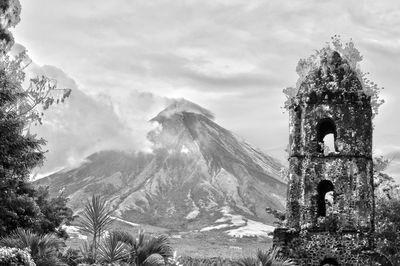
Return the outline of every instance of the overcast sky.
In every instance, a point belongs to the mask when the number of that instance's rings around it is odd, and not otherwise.
[[[216,0],[202,1],[64,0],[20,0],[22,5],[21,23],[13,30],[16,41],[26,47],[38,70],[58,76],[60,85],[73,87],[73,97],[67,105],[49,114],[47,123],[40,131],[49,141],[48,162],[44,169],[50,171],[69,163],[77,163],[90,152],[105,148],[121,147],[131,140],[131,149],[148,149],[144,134],[150,129],[143,123],[158,112],[173,98],[183,97],[211,110],[216,116],[216,122],[270,154],[284,160],[284,150],[288,141],[288,117],[281,109],[284,99],[282,89],[295,84],[297,77],[295,70],[298,61],[320,48],[335,34],[341,34],[343,41],[353,40],[363,55],[362,70],[371,73],[370,78],[384,88],[382,95],[386,102],[375,119],[374,144],[375,154],[384,154],[394,159],[390,171],[399,177],[400,145],[400,93],[398,88],[400,73],[400,1],[348,1],[281,1]]]

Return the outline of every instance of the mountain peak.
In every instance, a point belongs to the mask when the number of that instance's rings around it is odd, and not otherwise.
[[[157,120],[160,118],[168,118],[176,114],[180,114],[185,112],[198,114],[206,117],[209,119],[214,120],[214,114],[210,111],[204,108],[199,105],[187,100],[182,98],[182,99],[175,100],[174,102],[162,111],[154,118],[151,120]]]
[[[149,133],[149,138],[154,144],[152,153],[141,153],[133,154],[114,152],[98,153],[89,157],[87,163],[67,171],[55,173],[51,177],[37,181],[36,185],[49,185],[52,195],[58,195],[61,188],[70,199],[69,205],[76,210],[82,209],[84,201],[93,194],[101,194],[109,201],[117,217],[130,222],[189,232],[196,230],[203,233],[211,230],[230,229],[224,233],[235,236],[239,230],[247,230],[253,223],[259,228],[260,222],[272,223],[271,217],[265,211],[266,207],[283,211],[286,185],[280,178],[281,165],[271,157],[261,152],[212,121],[213,116],[211,112],[196,104],[182,99],[175,102],[162,111],[152,120],[162,124]],[[241,223],[229,222],[240,218]]]

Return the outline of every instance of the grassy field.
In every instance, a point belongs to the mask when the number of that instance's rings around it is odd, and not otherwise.
[[[269,249],[272,244],[272,239],[254,237],[250,238],[231,238],[226,236],[221,233],[216,233],[203,233],[182,235],[180,239],[172,236],[171,243],[176,251],[178,256],[186,256],[204,258],[209,257],[240,258],[255,255],[258,249],[265,250]]]
[[[165,234],[169,236],[172,247],[176,250],[178,256],[186,256],[202,258],[212,257],[235,258],[241,258],[245,256],[254,256],[258,249],[265,250],[269,249],[272,244],[271,238],[252,237],[234,238],[229,236],[223,232],[217,230],[213,230],[208,232],[187,232],[171,231],[164,228],[146,225],[142,225],[139,227],[146,232],[152,234]],[[129,232],[135,235],[138,231],[139,228],[123,222],[118,221],[114,221],[111,230],[121,230]],[[71,235],[71,239],[67,240],[67,245],[77,249],[81,246],[83,240],[77,238],[77,235]]]

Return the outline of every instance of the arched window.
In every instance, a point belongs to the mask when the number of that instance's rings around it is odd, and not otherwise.
[[[324,259],[322,262],[321,260],[320,266],[339,266],[339,265],[336,259],[331,258],[328,258]]]
[[[327,180],[322,180],[318,185],[317,189],[318,195],[317,201],[318,209],[318,217],[323,216],[321,217],[325,217],[327,213],[327,205],[329,204],[333,205],[333,196],[334,186],[331,181]]]
[[[317,140],[319,145],[318,146],[318,152],[323,153],[332,152],[337,151],[335,143],[336,139],[336,128],[335,124],[332,119],[328,118],[325,118],[320,121],[317,126]]]

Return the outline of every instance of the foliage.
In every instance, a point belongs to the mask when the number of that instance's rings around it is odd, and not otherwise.
[[[185,257],[181,257],[177,259],[182,265],[187,266],[229,266],[234,265],[234,261],[233,260],[219,257],[207,258],[199,258]]]
[[[279,249],[275,248],[273,248],[266,252],[264,252],[260,250],[257,252],[257,258],[252,258],[250,257],[244,258],[240,260],[235,264],[238,266],[292,266],[296,265],[292,260],[288,259],[285,258],[278,254],[280,253]]]
[[[144,231],[140,230],[139,231],[136,238],[130,234],[126,232],[114,232],[119,240],[126,245],[128,254],[127,262],[136,265],[140,266],[145,265],[165,265],[169,259],[173,257],[173,250],[169,242],[168,237],[164,235],[154,236],[149,235],[144,233]],[[160,257],[162,258],[164,264],[160,264]],[[155,262],[158,261],[158,264],[150,264]]]
[[[265,209],[266,213],[267,213],[274,216],[275,219],[274,224],[279,227],[283,226],[285,222],[286,216],[285,212],[270,208],[271,207],[268,207]]]
[[[10,177],[4,176],[0,180],[0,236],[4,236],[7,233],[19,227],[28,228],[34,228],[39,223],[41,216],[40,209],[33,197],[32,189],[29,184],[25,183],[24,181],[16,180]],[[0,150],[2,145],[0,139]],[[2,170],[0,165],[0,172]],[[1,128],[1,121],[0,126]]]
[[[2,237],[0,240],[0,246],[12,247],[20,249],[29,249],[32,257],[34,261],[37,266],[60,265],[64,265],[61,261],[59,257],[60,253],[60,249],[64,246],[64,242],[52,234],[37,234],[30,230],[26,230],[19,228],[6,237]]]
[[[29,250],[23,250],[16,248],[4,247],[0,247],[0,265],[13,265],[32,266],[36,266],[30,255]]]
[[[394,265],[400,265],[400,198],[395,199],[379,200],[376,207],[376,226],[377,246],[380,252],[388,257],[393,264]]]
[[[61,257],[62,262],[70,266],[77,266],[82,260],[83,262],[83,258],[79,250],[68,248],[63,253]]]
[[[19,0],[1,0],[0,3],[0,51],[7,52],[11,48],[14,43],[13,37],[11,33],[8,29],[14,26],[19,23],[20,19],[21,7]]]
[[[108,207],[105,199],[97,195],[97,196],[93,195],[91,201],[88,200],[85,206],[82,214],[82,218],[79,223],[79,227],[80,227],[82,231],[88,233],[92,235],[91,249],[94,261],[96,261],[97,257],[98,242],[103,232],[108,228],[112,221],[111,215],[112,211]]]
[[[44,115],[44,111],[54,104],[63,103],[71,94],[71,89],[61,89],[57,88],[57,82],[49,77],[43,76],[37,77],[30,79],[28,88],[23,88],[22,85],[25,79],[25,69],[30,63],[30,61],[25,50],[14,57],[12,57],[7,54],[0,54],[0,81],[2,92],[0,103],[1,112],[8,114],[13,113],[16,117],[21,119],[26,129],[33,123],[42,123],[42,118]]]
[[[0,227],[0,245],[22,249],[29,248],[31,254],[37,265],[62,265],[58,257],[59,253],[59,248],[63,245],[62,241],[52,234],[41,234],[37,232],[55,232],[62,223],[71,220],[72,214],[71,210],[66,207],[66,198],[58,197],[54,199],[49,199],[48,191],[44,189],[35,190],[28,181],[31,170],[43,163],[44,155],[42,147],[45,143],[44,139],[40,139],[29,133],[29,126],[33,123],[40,123],[43,116],[43,111],[55,102],[63,102],[72,92],[68,89],[57,89],[54,81],[44,76],[30,79],[28,89],[22,86],[25,79],[24,69],[30,63],[25,51],[13,57],[7,54],[14,42],[12,35],[7,28],[15,26],[20,20],[21,7],[18,0],[1,0],[0,5],[0,138]],[[5,235],[12,230],[11,235]]]
[[[41,124],[41,118],[44,110],[54,103],[63,102],[71,94],[71,89],[58,89],[56,85],[56,81],[44,76],[34,78],[29,81],[30,85],[26,90],[21,86],[25,78],[24,70],[31,63],[25,51],[12,58],[7,54],[14,43],[13,37],[11,33],[8,29],[17,25],[20,20],[21,6],[18,0],[0,0],[0,77],[1,97],[0,104],[1,112],[6,114],[13,113],[18,117],[23,119],[25,125],[29,125],[32,122],[37,121]]]
[[[54,198],[50,198],[49,193],[48,187],[38,187],[35,191],[35,199],[43,215],[38,224],[36,230],[40,233],[56,233],[60,237],[65,239],[69,236],[61,226],[65,224],[68,225],[74,220],[73,212],[67,205],[68,199],[61,194]]]
[[[392,177],[383,172],[391,161],[380,157],[375,159],[374,180],[375,184],[376,200],[375,224],[377,247],[379,251],[383,254],[391,261],[393,265],[400,265],[400,190],[399,185],[396,184]]]
[[[44,152],[41,147],[46,143],[43,139],[39,139],[28,131],[31,123],[40,123],[44,112],[53,102],[62,101],[72,92],[67,89],[57,89],[54,81],[46,77],[40,77],[31,79],[29,88],[25,89],[22,85],[25,79],[24,71],[28,60],[25,51],[12,58],[7,53],[14,42],[8,28],[16,25],[20,20],[19,16],[21,8],[18,0],[1,0],[0,5],[0,133],[0,236],[4,236],[8,232],[20,227],[25,228],[38,228],[42,218],[49,218],[50,214],[48,211],[42,212],[40,203],[35,200],[35,189],[28,184],[28,180],[31,170],[41,164],[44,159]],[[50,231],[55,228],[48,228],[44,231]],[[58,223],[55,219],[49,219],[53,222]],[[63,202],[58,202],[61,206]]]
[[[5,54],[0,54],[0,132],[0,158],[1,162],[0,169],[0,210],[0,235],[4,235],[8,231],[21,227],[29,228],[35,225],[40,217],[40,210],[33,198],[34,190],[26,183],[31,169],[42,163],[44,157],[44,153],[41,149],[44,141],[29,134],[23,134],[25,122],[16,110],[18,110],[19,103],[25,98],[21,84],[24,78],[24,74],[21,66],[22,60],[22,56],[12,60]]]
[[[136,237],[126,232],[120,231],[115,231],[107,232],[105,236],[101,238],[101,240],[98,245],[98,257],[96,261],[91,254],[94,251],[92,246],[86,243],[81,250],[83,257],[76,260],[85,263],[98,263],[110,265],[154,266],[177,266],[181,265],[177,260],[172,248],[170,245],[167,237],[162,235],[158,236],[152,236],[144,233],[140,229]]]
[[[296,71],[299,77],[296,84],[296,87],[289,87],[284,89],[283,91],[286,96],[286,100],[284,104],[284,108],[288,109],[291,103],[292,99],[296,96],[300,86],[311,71],[317,69],[321,66],[321,62],[325,62],[329,61],[329,56],[333,51],[338,52],[343,59],[347,62],[346,68],[350,68],[350,70],[355,72],[362,86],[363,90],[366,95],[371,96],[371,104],[374,117],[378,112],[379,107],[385,102],[379,98],[379,93],[383,88],[380,87],[375,83],[368,79],[367,75],[370,74],[362,72],[359,65],[363,58],[359,51],[355,46],[352,40],[344,44],[342,43],[339,35],[335,35],[331,38],[331,42],[327,42],[325,47],[319,50],[316,50],[314,54],[305,59],[300,59],[296,68]]]
[[[129,255],[126,244],[123,242],[121,242],[119,236],[120,236],[120,232],[112,231],[107,236],[103,238],[99,246],[99,253],[100,261],[107,263],[112,263],[120,261],[127,258]]]
[[[90,264],[95,263],[95,261],[92,252],[92,248],[91,244],[87,241],[85,241],[81,246],[79,249],[81,256],[78,260],[78,262],[82,263],[86,263]]]
[[[390,199],[398,197],[400,192],[400,188],[398,184],[396,184],[393,178],[384,172],[390,164],[390,160],[383,157],[375,157],[374,160],[374,178],[375,194],[377,201],[381,200]]]
[[[39,233],[55,233],[60,237],[66,238],[69,236],[61,226],[70,222],[74,219],[72,210],[66,206],[68,199],[60,195],[54,198],[50,198],[48,192],[48,188],[41,188],[35,189],[27,182],[10,179],[11,180],[0,179],[1,184],[0,191],[4,193],[0,195],[0,235],[3,235],[18,228],[29,228]]]

